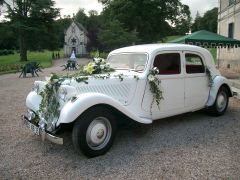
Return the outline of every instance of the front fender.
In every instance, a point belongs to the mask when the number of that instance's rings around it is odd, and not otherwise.
[[[230,92],[230,96],[232,96],[232,92],[231,87],[229,84],[229,82],[225,77],[221,76],[216,76],[213,81],[212,88],[211,86],[210,91],[208,99],[206,106],[208,107],[213,105],[215,101],[219,88],[223,85],[226,85],[228,87]]]
[[[120,103],[114,99],[106,95],[98,93],[86,93],[78,96],[77,95],[77,99],[73,102],[70,101],[62,108],[59,119],[56,125],[57,126],[58,126],[62,123],[70,123],[76,120],[81,114],[94,105],[103,104],[109,105],[118,110],[130,118],[136,121],[141,123],[148,124],[152,123],[152,120],[150,119],[140,117],[135,114],[127,109],[127,108]]]
[[[35,112],[37,112],[39,109],[39,104],[41,103],[42,97],[35,92],[36,91],[31,91],[28,95],[26,99],[26,105],[27,107]]]

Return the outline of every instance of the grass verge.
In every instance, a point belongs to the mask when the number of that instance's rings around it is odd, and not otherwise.
[[[52,64],[52,52],[47,50],[40,52],[33,52],[29,51],[28,54],[28,61],[24,62],[20,62],[20,54],[18,53],[16,53],[12,55],[8,55],[0,56],[0,75],[2,74],[19,72],[24,64],[31,62],[38,62],[42,68],[50,67]],[[63,50],[60,51],[60,56],[63,57]]]

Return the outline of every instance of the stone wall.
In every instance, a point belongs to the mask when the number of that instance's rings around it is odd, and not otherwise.
[[[234,22],[234,29],[233,38],[239,40],[240,40],[240,4],[239,0],[237,0],[235,4],[229,6],[229,1],[227,0],[219,0],[220,4],[219,5],[220,9],[218,17],[218,34],[228,37],[229,24]],[[228,68],[239,71],[240,73],[240,47],[236,48],[219,48],[217,51],[217,58],[219,62],[220,67]]]

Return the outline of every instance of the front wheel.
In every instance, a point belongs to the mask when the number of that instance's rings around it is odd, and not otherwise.
[[[229,101],[229,96],[228,91],[225,86],[224,88],[223,85],[219,90],[215,101],[213,105],[209,109],[210,114],[214,116],[219,116],[224,114],[227,109]]]
[[[74,146],[77,151],[81,151],[84,154],[89,157],[93,157],[105,154],[111,147],[116,133],[116,121],[114,116],[110,113],[108,109],[101,107],[95,107],[90,109],[81,116],[77,121],[74,126],[72,136]]]

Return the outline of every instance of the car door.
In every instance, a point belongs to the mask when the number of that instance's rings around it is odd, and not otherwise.
[[[205,57],[200,54],[195,52],[186,51],[184,52],[184,56],[185,82],[185,107],[190,110],[192,110],[199,109],[204,107],[207,101],[209,93],[208,79],[206,73],[204,58]]]
[[[153,98],[152,94],[149,89],[149,82],[147,84],[143,100],[142,107],[145,111],[150,111],[152,115],[152,119],[157,119],[177,114],[184,109],[184,74],[182,70],[183,64],[181,60],[182,52],[178,51],[168,51],[162,52],[157,53],[154,59],[153,63],[153,67],[157,67],[159,69],[159,73],[157,76],[161,81],[159,87],[163,93],[163,98],[160,103],[159,108],[154,100],[152,107],[151,105]]]

